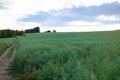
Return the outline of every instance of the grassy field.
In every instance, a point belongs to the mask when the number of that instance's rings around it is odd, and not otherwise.
[[[3,38],[5,39],[0,39],[0,57],[6,49],[12,45],[15,39],[16,38]]]
[[[32,34],[28,34],[27,33],[25,37],[21,37],[18,39],[17,46],[17,53],[15,57],[15,61],[13,62],[9,68],[9,73],[17,80],[119,80],[120,78],[120,32],[118,31],[114,31],[112,32],[97,32],[77,33],[44,33]]]

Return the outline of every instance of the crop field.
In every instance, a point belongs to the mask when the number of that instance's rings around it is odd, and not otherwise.
[[[16,38],[3,38],[5,39],[0,39],[0,57],[4,51],[13,44],[13,43],[15,39]]]
[[[28,34],[27,33],[25,37],[19,37],[17,43],[17,52],[15,57],[14,60],[9,67],[9,74],[13,76],[16,80],[120,80],[120,32],[118,31],[110,31],[108,32],[95,32],[69,33],[44,33]]]

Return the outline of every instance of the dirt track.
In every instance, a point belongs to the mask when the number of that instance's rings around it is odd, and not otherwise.
[[[8,74],[7,70],[6,70],[11,62],[12,62],[16,52],[16,43],[13,44],[13,45],[4,52],[2,56],[0,56],[0,80],[12,80],[10,76]],[[14,47],[13,53],[10,58],[7,58],[7,56],[9,53],[9,51]]]

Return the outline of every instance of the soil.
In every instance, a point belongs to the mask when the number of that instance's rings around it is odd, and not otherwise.
[[[0,56],[0,80],[12,80],[12,79],[8,74],[7,70],[5,70],[9,68],[8,67],[13,60],[14,57],[16,52],[16,43],[15,43],[3,53],[4,54]],[[9,51],[14,47],[15,47],[13,51],[13,53],[9,59],[8,60],[7,56],[9,53]]]

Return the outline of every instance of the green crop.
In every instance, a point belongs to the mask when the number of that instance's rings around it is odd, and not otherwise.
[[[13,62],[10,66],[9,69],[9,73],[17,80],[119,80],[120,78],[120,32],[116,31],[112,31],[110,32],[96,32],[76,33],[46,33],[28,34],[27,33],[25,37],[21,37],[18,39],[17,48],[17,52]]]
[[[16,38],[2,38],[4,39],[0,39],[0,57],[6,49],[12,45],[15,39]]]

